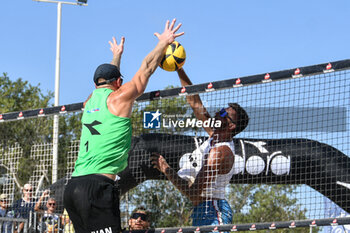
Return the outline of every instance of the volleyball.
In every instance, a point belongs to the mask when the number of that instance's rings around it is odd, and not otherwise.
[[[160,66],[161,68],[167,71],[175,71],[182,67],[185,63],[186,55],[185,51],[183,47],[179,42],[175,41],[173,43],[169,45],[162,60],[161,59]]]

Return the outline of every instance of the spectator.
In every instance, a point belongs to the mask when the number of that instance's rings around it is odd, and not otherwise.
[[[17,200],[13,203],[12,208],[14,212],[16,217],[20,218],[29,219],[30,213],[34,213],[34,208],[36,200],[33,197],[33,188],[31,184],[28,183],[23,186],[22,191],[22,198],[18,200]],[[19,225],[19,231],[20,233],[23,229],[24,224],[22,223],[20,224]]]
[[[63,221],[62,219],[64,226],[64,233],[75,233],[74,227],[72,222],[69,217],[68,213],[65,208],[63,214]]]
[[[40,216],[40,220],[39,225],[38,227],[40,232],[57,232],[63,224],[59,221],[61,221],[60,217],[56,212],[56,201],[53,197],[49,197],[49,191],[47,190],[45,191],[44,191],[42,195],[38,201],[35,205],[35,210]],[[45,198],[49,198],[48,199],[44,208],[42,206],[43,201]]]
[[[135,230],[144,230],[148,229],[150,225],[149,220],[149,215],[145,208],[144,207],[140,207],[135,209],[134,210],[132,213],[128,222],[129,224],[129,229],[130,231]]]
[[[8,201],[8,195],[6,194],[1,194],[0,197],[0,217],[12,218],[14,217],[14,213],[13,211],[9,209]],[[12,222],[8,221],[4,221],[2,224],[2,229],[1,233],[11,233],[12,227]]]

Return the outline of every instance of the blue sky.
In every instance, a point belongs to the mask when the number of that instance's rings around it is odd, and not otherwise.
[[[350,24],[349,16],[350,4],[348,0],[327,1],[323,0],[270,0],[266,1],[256,0],[233,0],[211,1],[181,0],[169,2],[157,0],[150,1],[132,0],[88,0],[88,6],[63,5],[62,16],[60,104],[83,102],[94,88],[92,77],[95,69],[100,63],[110,62],[111,58],[108,41],[115,35],[119,42],[121,36],[126,36],[125,49],[122,60],[121,70],[126,80],[130,80],[138,69],[142,60],[154,47],[158,41],[153,32],[162,32],[166,20],[174,18],[183,23],[181,30],[186,34],[177,40],[186,48],[187,58],[184,68],[195,84],[226,79],[345,59],[349,58]],[[56,44],[57,4],[35,2],[31,0],[0,0],[0,19],[1,38],[0,49],[0,72],[7,72],[12,81],[20,77],[34,85],[40,84],[43,91],[54,91]],[[150,81],[146,91],[162,89],[168,85],[180,85],[176,73],[157,69]]]

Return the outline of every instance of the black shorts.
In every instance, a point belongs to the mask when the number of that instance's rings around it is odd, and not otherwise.
[[[64,206],[66,209],[77,233],[109,232],[118,233],[121,231],[121,225],[119,203],[119,190],[114,181],[102,175],[85,175],[87,176],[74,177],[68,181],[64,194]]]

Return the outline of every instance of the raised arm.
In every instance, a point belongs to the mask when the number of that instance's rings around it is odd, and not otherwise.
[[[157,68],[164,54],[164,52],[168,45],[172,43],[176,38],[184,34],[184,32],[175,34],[181,26],[181,24],[179,24],[174,28],[176,20],[174,19],[169,26],[169,21],[166,22],[165,28],[162,34],[157,33],[153,34],[159,39],[159,41],[155,48],[146,56],[142,62],[141,66],[131,81],[122,86],[121,89],[124,93],[122,98],[128,99],[133,101],[143,93],[146,88],[148,81],[150,77],[154,72]]]
[[[194,113],[197,119],[203,121],[207,120],[211,117],[204,106],[198,94],[194,95],[187,95],[186,97],[187,101],[193,110]],[[183,87],[186,86],[192,85],[191,81],[185,72],[183,68],[181,68],[177,70],[178,75],[180,79],[181,84]],[[213,132],[212,128],[208,127],[203,127],[205,131],[210,135],[208,136],[212,136]]]
[[[199,195],[192,191],[189,182],[179,177],[179,176],[175,170],[167,163],[163,156],[156,153],[153,153],[150,159],[153,166],[153,167],[157,169],[165,175],[169,181],[173,183],[173,184],[180,192],[186,196],[194,203],[196,203],[196,200]]]
[[[155,168],[156,168],[166,176],[168,180],[172,182],[175,187],[183,194],[189,198],[194,205],[198,204],[204,199],[201,196],[202,191],[209,187],[211,183],[213,183],[217,176],[218,172],[219,165],[222,159],[222,156],[220,152],[214,148],[206,157],[203,166],[199,172],[193,184],[191,184],[185,180],[180,177],[177,173],[166,161],[163,156],[155,153],[151,157],[151,162]]]
[[[150,77],[154,72],[157,68],[164,54],[166,48],[170,44],[178,37],[184,34],[184,32],[176,33],[181,26],[179,23],[176,27],[174,27],[176,20],[174,19],[171,24],[167,20],[164,31],[162,34],[157,33],[153,34],[159,39],[159,41],[155,48],[146,56],[142,62],[141,66],[135,75],[130,82],[124,84],[117,90],[110,95],[107,102],[109,110],[115,115],[122,117],[131,117],[132,107],[136,98],[142,94],[146,88],[148,81]]]
[[[116,40],[114,36],[112,39],[112,41],[109,41],[110,47],[111,52],[112,50],[113,56],[111,63],[112,64],[118,67],[120,71],[120,69],[121,57],[124,49],[124,45],[125,37],[122,37],[119,45],[118,45]]]
[[[36,203],[34,209],[34,211],[38,212],[42,211],[41,207],[42,203],[45,198],[49,197],[50,192],[48,191],[50,190],[45,190],[39,199]]]

